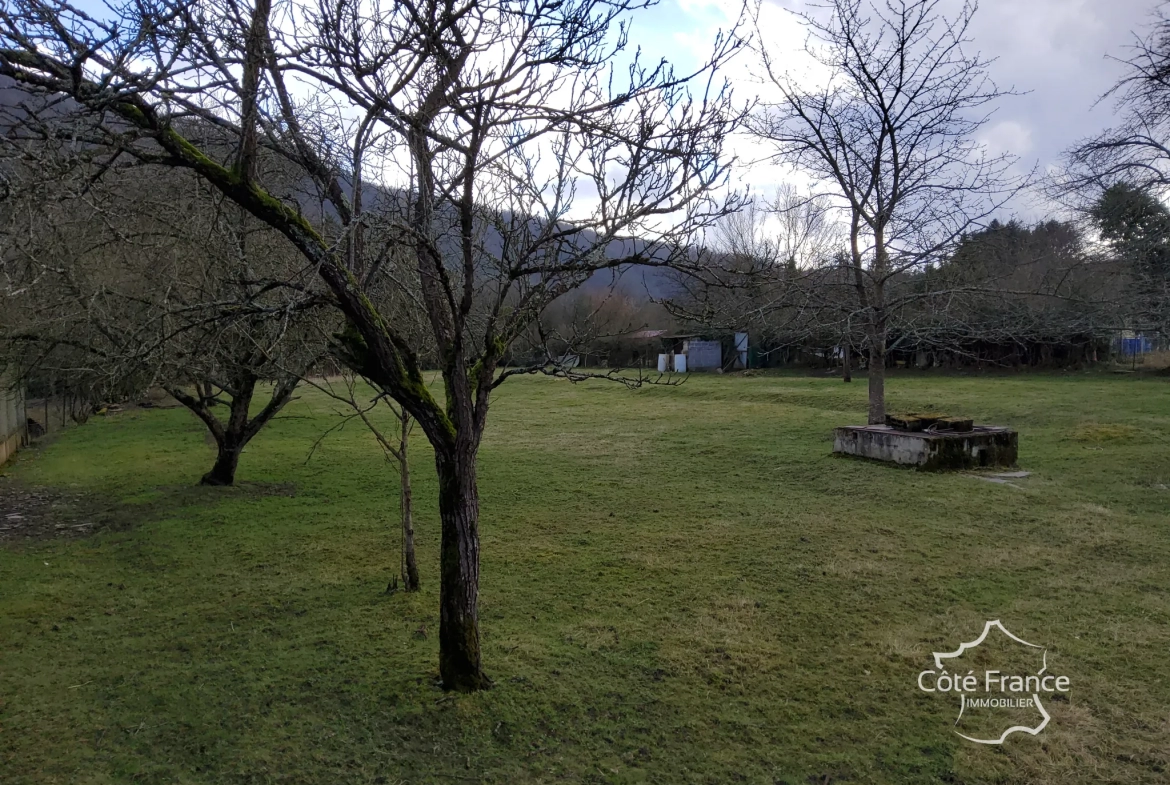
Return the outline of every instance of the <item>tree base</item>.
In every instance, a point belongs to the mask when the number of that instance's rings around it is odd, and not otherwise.
[[[449,680],[440,677],[439,685],[446,691],[452,692],[469,693],[490,689],[493,685],[493,681],[482,672],[474,674],[462,674]]]
[[[399,578],[395,576],[388,584],[384,594],[392,594],[401,591],[409,593],[420,591],[421,587],[417,582],[413,584],[405,579],[401,587],[399,585]]]

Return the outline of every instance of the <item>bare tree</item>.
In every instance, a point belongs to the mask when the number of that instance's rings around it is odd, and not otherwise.
[[[314,444],[314,448],[333,431],[342,429],[350,420],[359,419],[375,438],[387,460],[397,465],[400,493],[400,575],[388,587],[387,592],[397,589],[399,577],[406,592],[418,591],[421,587],[414,544],[413,498],[409,464],[409,439],[413,424],[408,412],[398,406],[383,393],[377,393],[367,400],[364,395],[370,388],[360,389],[356,376],[351,372],[346,372],[339,379],[325,378],[320,379],[306,378],[306,382],[335,400],[346,405],[348,412],[339,424],[331,428]],[[383,403],[392,414],[393,430],[389,431],[375,419],[375,413]]]
[[[815,179],[843,216],[848,236],[848,267],[855,296],[855,307],[868,345],[869,423],[884,423],[887,342],[892,312],[902,305],[889,297],[893,281],[943,255],[966,230],[992,213],[1023,185],[1007,176],[1013,157],[987,154],[972,137],[987,121],[990,104],[1006,94],[987,77],[988,60],[966,53],[968,29],[977,4],[967,1],[952,18],[940,12],[940,0],[833,0],[798,15],[810,33],[805,50],[829,75],[819,84],[785,71],[767,46],[766,33],[757,25],[757,48],[768,80],[780,97],[764,102],[749,124],[752,133],[773,146],[776,160],[797,166]]]
[[[38,167],[24,167],[24,177],[10,177],[5,207],[3,267],[10,290],[2,339],[8,356],[29,371],[91,377],[99,390],[131,395],[148,386],[161,386],[205,424],[217,448],[216,461],[200,481],[207,485],[233,485],[241,451],[291,398],[300,373],[322,353],[324,345],[304,323],[315,298],[271,284],[289,277],[289,259],[300,259],[284,239],[260,230],[260,225],[187,172],[151,172],[140,166],[110,167],[95,182],[91,160],[58,161],[50,139],[22,151]],[[255,414],[250,410],[262,385],[272,382],[269,399]],[[47,182],[44,171],[55,162],[61,177]]]
[[[446,689],[476,690],[490,683],[482,671],[478,628],[479,512],[476,462],[493,390],[508,377],[541,368],[499,368],[508,346],[550,301],[583,283],[596,271],[635,263],[669,265],[685,259],[686,239],[733,206],[712,194],[727,181],[722,143],[739,119],[727,90],[713,79],[715,70],[739,45],[732,36],[718,39],[712,59],[695,73],[678,75],[665,63],[646,65],[635,55],[621,71],[618,58],[627,43],[625,16],[641,2],[506,0],[318,4],[293,0],[274,11],[268,0],[247,7],[225,0],[190,3],[144,0],[109,24],[64,1],[26,0],[0,8],[0,72],[33,89],[63,94],[110,118],[108,133],[135,138],[122,148],[156,164],[189,168],[260,220],[288,238],[316,272],[348,323],[336,343],[347,364],[404,408],[435,448],[441,522],[440,675]],[[443,381],[443,401],[437,400],[423,378],[419,351],[369,295],[374,280],[400,273],[375,257],[356,271],[346,249],[359,226],[345,186],[354,138],[375,125],[383,133],[381,183],[403,189],[380,210],[387,235],[409,249],[419,291],[411,297],[412,311],[425,317]],[[262,146],[295,163],[329,207],[317,216],[273,195],[252,163]],[[195,115],[229,135],[238,150],[233,163],[221,164],[182,133],[176,122]]]
[[[1151,23],[1143,35],[1137,35],[1123,63],[1126,73],[1100,100],[1113,100],[1118,120],[1117,125],[1081,142],[1066,153],[1066,167],[1049,179],[1049,192],[1089,218],[1100,231],[1113,252],[1127,267],[1130,295],[1120,305],[1129,329],[1170,331],[1170,276],[1161,247],[1166,241],[1162,204],[1170,189],[1170,3],[1160,2]]]
[[[783,260],[794,267],[805,270],[823,266],[833,262],[846,241],[842,226],[836,221],[831,200],[822,195],[802,193],[789,183],[778,188],[768,211],[777,217],[779,243]]]
[[[1094,137],[1083,140],[1066,154],[1067,166],[1051,184],[1058,195],[1083,194],[1092,202],[1107,188],[1121,181],[1163,196],[1170,187],[1170,16],[1167,3],[1160,2],[1150,28],[1142,35],[1136,35],[1128,58],[1121,59],[1127,72],[1100,100],[1114,100],[1119,123]]]
[[[892,360],[924,367],[936,364],[1049,364],[1093,361],[1106,338],[1128,325],[1126,314],[1142,313],[1146,325],[1158,324],[1158,303],[1165,303],[1165,209],[1121,189],[1093,215],[1097,226],[1111,243],[1113,255],[1083,240],[1078,225],[1049,219],[1028,228],[1015,221],[991,220],[985,227],[962,234],[951,251],[936,261],[910,267],[889,278],[884,291],[887,305],[886,355]],[[668,303],[673,313],[691,323],[709,328],[750,331],[762,361],[840,363],[843,381],[851,381],[853,352],[867,350],[867,336],[855,328],[866,316],[858,307],[851,257],[842,248],[844,241],[834,224],[818,228],[821,212],[810,208],[807,198],[792,192],[797,209],[780,211],[784,224],[760,209],[744,209],[717,226],[711,248],[703,250],[701,269],[681,278],[683,292]]]

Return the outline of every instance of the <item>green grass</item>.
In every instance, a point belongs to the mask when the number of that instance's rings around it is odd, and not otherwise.
[[[447,696],[437,686],[437,519],[433,470],[421,436],[415,440],[416,526],[424,591],[416,595],[382,593],[398,562],[396,478],[369,435],[355,424],[328,438],[306,464],[310,445],[337,419],[324,397],[306,392],[246,450],[236,490],[191,488],[213,459],[198,423],[181,409],[100,417],[21,459],[10,471],[23,486],[56,486],[118,501],[112,526],[91,537],[15,542],[0,547],[0,781],[7,783],[730,783],[1138,783],[1170,780],[1170,382],[1126,376],[1056,375],[997,377],[896,376],[889,385],[893,410],[938,409],[1020,429],[1021,467],[1034,473],[1015,488],[960,474],[927,474],[831,456],[831,428],[863,417],[865,384],[796,377],[694,377],[680,388],[625,389],[538,379],[510,380],[497,393],[480,459],[482,559],[481,632],[491,691]],[[1068,702],[1051,703],[1052,724],[1036,738],[1015,733],[1002,748],[969,744],[953,734],[954,701],[918,692],[914,679],[937,651],[973,638],[986,619],[1001,619],[1016,635],[1048,645],[1048,664],[1073,680]]]

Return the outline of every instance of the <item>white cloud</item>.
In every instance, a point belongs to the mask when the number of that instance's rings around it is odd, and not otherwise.
[[[1017,120],[1001,120],[992,122],[984,128],[979,140],[990,155],[997,156],[1005,154],[1025,157],[1033,150],[1032,129]]]
[[[1113,107],[1108,102],[1094,106],[1100,96],[1114,84],[1124,70],[1112,57],[1124,56],[1135,31],[1147,23],[1156,0],[983,0],[972,24],[971,48],[994,60],[990,73],[1000,87],[1014,89],[1023,95],[1004,97],[978,141],[991,152],[1020,156],[1019,171],[1044,170],[1059,162],[1062,152],[1083,138],[1104,129],[1113,121]],[[665,0],[658,7],[635,16],[631,39],[655,57],[664,57],[681,67],[695,67],[710,50],[716,28],[731,25],[741,6],[732,0]],[[777,67],[804,79],[824,78],[804,53],[805,31],[789,8],[810,8],[807,0],[773,0],[761,6],[760,26]],[[751,163],[739,173],[740,182],[757,190],[771,190],[778,183],[792,178],[788,171],[766,163],[767,149],[739,139],[733,146],[740,158]],[[760,96],[766,99],[772,94],[755,53],[744,52],[724,69],[740,97]],[[1051,207],[1032,200],[1015,205],[1025,218],[1038,218]],[[944,11],[954,12],[961,0],[945,0]]]

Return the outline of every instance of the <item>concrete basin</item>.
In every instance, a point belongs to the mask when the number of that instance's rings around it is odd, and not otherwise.
[[[930,471],[955,470],[988,467],[1009,467],[1015,465],[1018,457],[1018,435],[1016,431],[1001,426],[973,426],[972,430],[964,432],[907,431],[886,425],[841,426],[835,429],[834,453],[849,455],[914,467]]]

